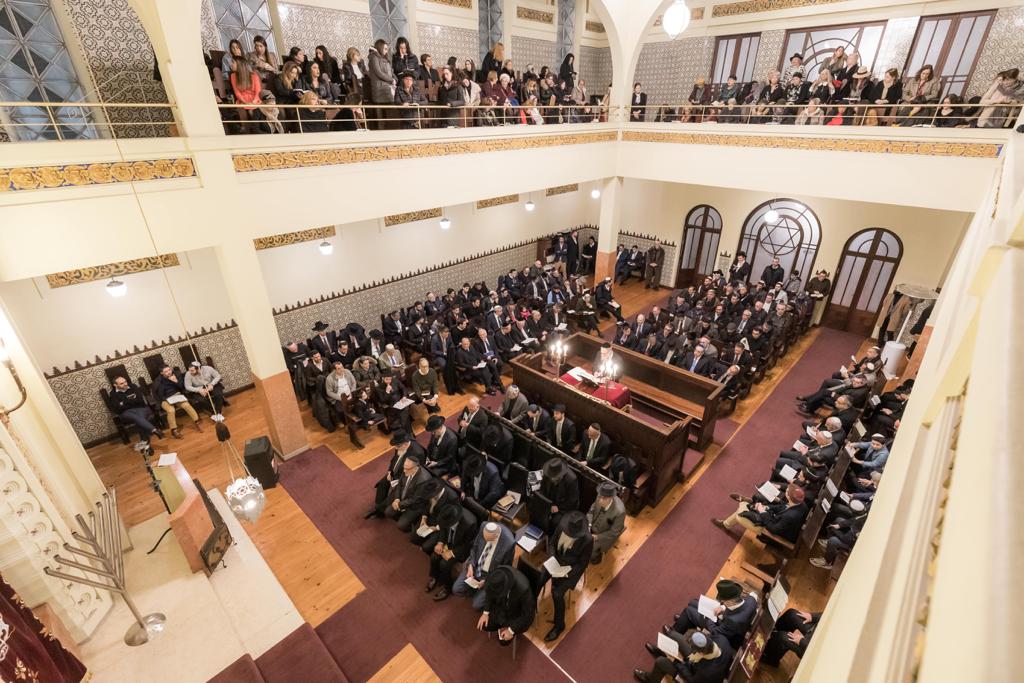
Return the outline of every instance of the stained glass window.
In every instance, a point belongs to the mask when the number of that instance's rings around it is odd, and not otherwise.
[[[801,202],[790,199],[774,199],[760,205],[747,217],[738,249],[745,252],[747,260],[751,265],[751,280],[756,283],[764,269],[777,257],[788,275],[795,268],[805,281],[812,269],[820,240],[820,223],[812,210]]]
[[[963,95],[968,84],[990,28],[995,11],[925,17],[921,19],[912,49],[906,67],[906,76],[913,76],[924,64],[932,64],[943,85],[942,96],[953,94]],[[996,74],[983,74],[986,85]]]
[[[812,81],[816,78],[820,69],[833,55],[836,48],[843,47],[847,54],[855,50],[860,54],[860,64],[864,65],[876,73],[893,66],[889,64],[874,64],[886,22],[874,22],[861,24],[834,26],[788,31],[785,40],[785,49],[780,60],[780,69],[788,65],[790,56],[795,53],[802,53],[805,81]]]

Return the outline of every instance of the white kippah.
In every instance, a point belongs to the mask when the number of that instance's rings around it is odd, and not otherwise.
[[[484,527],[487,532],[493,533],[498,531],[498,525],[494,522],[489,522]]]

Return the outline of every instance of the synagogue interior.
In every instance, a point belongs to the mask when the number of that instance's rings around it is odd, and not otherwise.
[[[1010,0],[0,0],[0,680],[37,682],[286,683],[935,682],[1024,680],[1024,664],[1013,654],[1024,629],[1013,586],[1024,573],[1024,432],[1019,424],[1024,385],[1024,4]]]

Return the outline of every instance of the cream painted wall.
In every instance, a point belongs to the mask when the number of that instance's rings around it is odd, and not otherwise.
[[[186,329],[190,332],[228,322],[233,316],[212,248],[179,254],[181,266],[119,277],[128,287],[127,295],[116,300],[105,293],[106,280],[51,289],[43,277],[0,284],[0,294],[23,341],[45,372],[93,359],[98,354],[103,356],[161,341],[172,335],[183,336]],[[185,322],[184,329],[179,320],[164,277],[164,272],[171,283]]]
[[[446,215],[453,223],[448,231],[441,230],[436,218],[384,228],[382,220],[364,221],[337,226],[338,236],[332,240],[335,250],[330,256],[321,256],[314,241],[266,250],[258,253],[270,299],[275,308],[365,283],[377,281],[552,233],[576,225],[597,222],[600,202],[590,198],[592,184],[582,183],[578,192],[546,197],[543,190],[521,195],[518,203],[477,210],[474,204],[462,204],[446,209]],[[523,206],[530,195],[537,206],[533,212],[526,212]]]
[[[933,287],[940,285],[973,214],[875,203],[846,201],[797,194],[783,195],[801,201],[810,207],[820,219],[822,237],[814,267],[834,272],[847,239],[862,228],[883,227],[897,234],[903,242],[903,258],[893,284],[906,282]],[[681,245],[683,220],[690,209],[701,203],[710,204],[721,213],[724,226],[718,249],[734,255],[746,216],[762,202],[780,196],[769,193],[707,186],[625,179],[621,229],[658,236]]]

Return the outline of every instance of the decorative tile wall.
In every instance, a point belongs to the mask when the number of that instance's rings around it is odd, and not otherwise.
[[[348,47],[356,47],[365,59],[372,42],[369,15],[364,13],[351,12],[286,3],[279,3],[279,10],[282,38],[285,45],[282,49],[286,53],[291,46],[299,46],[308,51],[314,49],[316,45],[322,44],[326,46],[333,56],[343,59]]]
[[[110,388],[104,370],[115,365],[124,365],[132,381],[136,382],[139,376],[150,379],[142,358],[160,352],[168,364],[181,366],[181,360],[178,348],[186,343],[184,339],[177,338],[142,350],[135,349],[132,353],[85,366],[47,374],[48,382],[81,442],[87,446],[103,441],[117,433],[99,392],[100,388]],[[209,356],[214,360],[227,392],[252,385],[252,375],[239,331],[232,321],[228,327],[213,331],[204,331],[191,335],[201,357]]]
[[[999,72],[1007,69],[1024,67],[1024,41],[1021,37],[1021,28],[1024,24],[1024,5],[999,9],[977,62],[972,80],[968,85],[967,92],[968,96],[983,95]]]
[[[428,53],[432,55],[435,67],[439,69],[445,64],[450,56],[456,56],[458,66],[460,70],[466,59],[472,59],[479,67],[480,61],[477,52],[479,48],[477,31],[421,22],[417,24],[420,45],[413,46],[418,54]]]
[[[780,61],[785,33],[784,29],[764,31],[760,35],[758,51],[755,62],[754,77],[759,80],[765,79],[770,70],[780,69]]]
[[[612,62],[611,51],[609,47],[600,48],[587,46],[581,46],[578,58],[578,70],[580,77],[586,81],[588,91],[590,95],[598,95],[603,96],[609,84],[613,83]]]
[[[648,94],[648,105],[677,104],[686,99],[696,78],[702,76],[707,78],[710,74],[714,43],[714,37],[694,37],[690,38],[679,38],[671,41],[644,44],[635,70],[633,82],[642,82],[644,91]]]
[[[524,70],[528,64],[532,64],[538,73],[543,66],[548,66],[557,73],[559,65],[555,60],[555,43],[551,41],[516,36],[512,36],[511,46],[513,62],[516,70]]]
[[[83,55],[92,73],[93,88],[86,88],[91,95],[97,91],[108,103],[167,103],[167,96],[162,83],[153,80],[153,48],[138,17],[126,0],[64,0],[66,11],[78,36]],[[154,125],[115,126],[114,131],[118,137],[164,137],[170,134],[169,126],[155,122],[173,121],[173,113],[165,108],[108,109],[107,118],[112,123],[144,124],[151,121]]]
[[[889,19],[886,24],[872,70],[873,77],[880,78],[888,68],[895,67],[900,71],[901,75],[908,59],[919,21],[919,17]]]
[[[202,0],[200,22],[201,40],[204,51],[225,50],[226,46],[222,45],[221,38],[216,25],[215,14],[214,8],[212,4],[212,0]]]

